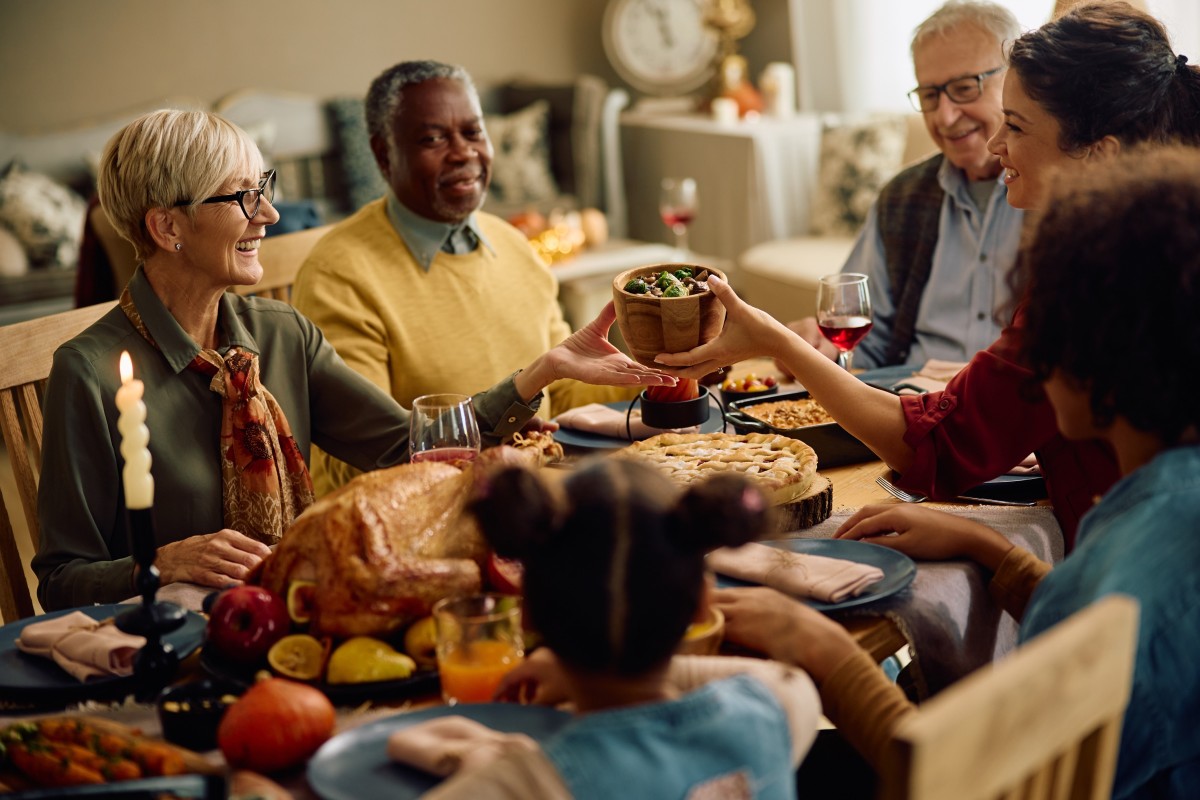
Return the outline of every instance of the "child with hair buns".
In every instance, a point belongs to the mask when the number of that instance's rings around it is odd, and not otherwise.
[[[805,672],[767,660],[673,655],[705,594],[704,553],[716,547],[741,545],[766,531],[768,506],[763,495],[741,476],[721,475],[683,491],[652,469],[634,462],[612,459],[581,468],[559,485],[548,485],[532,472],[512,468],[496,475],[474,509],[485,533],[499,554],[525,560],[524,614],[546,643],[507,677],[498,694],[509,697],[530,689],[534,703],[572,703],[578,716],[537,749],[517,751],[446,781],[428,796],[438,798],[641,797],[795,798],[795,769],[814,739],[820,708],[815,686]]]

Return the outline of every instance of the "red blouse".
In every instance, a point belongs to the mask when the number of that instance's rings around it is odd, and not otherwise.
[[[1009,471],[1032,452],[1037,455],[1055,513],[1062,528],[1067,552],[1072,549],[1079,519],[1120,476],[1115,458],[1107,444],[1099,441],[1067,441],[1058,432],[1054,410],[1039,384],[1032,382],[1032,371],[1018,361],[1023,312],[1019,308],[1013,322],[988,349],[977,353],[967,367],[954,377],[943,391],[901,398],[908,426],[904,439],[916,452],[912,467],[896,482],[903,488],[924,493],[935,499],[950,499],[974,486]]]

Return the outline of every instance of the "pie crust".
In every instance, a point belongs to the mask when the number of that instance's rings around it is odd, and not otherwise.
[[[800,440],[778,434],[754,433],[739,435],[719,433],[699,434],[664,433],[636,443],[617,452],[618,457],[640,458],[649,461],[676,482],[685,484],[722,472],[737,472],[753,479],[776,505],[790,502],[804,495],[811,486],[817,468],[817,455],[813,449]]]

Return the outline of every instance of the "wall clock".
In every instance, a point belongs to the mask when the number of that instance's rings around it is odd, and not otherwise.
[[[710,0],[611,0],[606,9],[603,24],[603,42],[606,53],[618,74],[634,88],[654,95],[680,95],[699,88],[712,76],[718,47],[718,36],[704,21]]]

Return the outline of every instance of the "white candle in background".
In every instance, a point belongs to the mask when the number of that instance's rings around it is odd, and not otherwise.
[[[737,102],[734,98],[718,97],[711,100],[711,110],[713,119],[720,124],[736,124],[739,116],[739,111]]]
[[[124,459],[123,479],[126,507],[131,510],[148,509],[152,506],[154,485],[150,471],[151,455],[148,449],[149,431],[145,424],[146,407],[142,400],[144,389],[143,381],[132,378],[132,364],[128,352],[123,352],[120,358],[120,372],[122,383],[116,394],[116,405],[120,413],[118,420],[118,429],[121,435],[120,451]]]
[[[760,89],[764,97],[764,109],[769,116],[780,118],[791,118],[795,112],[795,72],[792,66],[784,62],[773,62],[765,68],[760,78]]]

